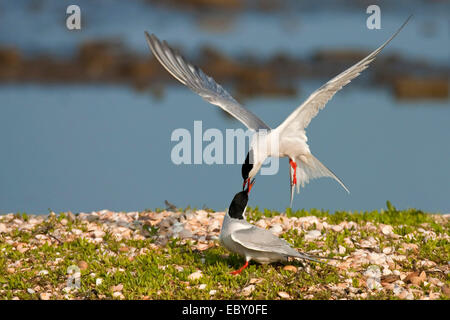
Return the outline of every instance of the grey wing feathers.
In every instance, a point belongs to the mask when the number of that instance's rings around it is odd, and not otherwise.
[[[243,229],[236,231],[231,234],[231,238],[236,242],[247,248],[247,249],[265,252],[273,252],[288,256],[293,257],[310,260],[321,263],[326,263],[319,260],[314,257],[299,252],[293,248],[284,240],[279,238],[272,233],[270,231],[253,226],[252,228],[247,229]]]
[[[253,228],[239,230],[232,233],[231,235],[232,239],[240,244],[245,247],[252,250],[268,252],[275,252],[286,255],[291,256],[297,256],[298,252],[294,249],[284,240],[279,238],[269,231],[267,230],[255,227],[251,227]]]
[[[288,128],[289,130],[291,125],[295,127],[291,129],[304,130],[319,111],[324,108],[327,103],[334,95],[337,92],[344,86],[359,75],[362,71],[366,69],[369,65],[381,51],[402,29],[407,23],[411,17],[411,15],[402,25],[388,40],[362,60],[335,77],[322,86],[310,95],[307,100],[290,115],[279,127],[284,129]]]
[[[179,54],[168,45],[165,41],[161,42],[154,34],[150,35],[145,31],[146,38],[150,48],[157,59],[171,75],[207,101],[222,108],[249,128],[253,130],[264,129],[271,129],[262,120],[239,104],[223,87],[215,82],[213,78],[208,76],[199,68],[189,63]]]

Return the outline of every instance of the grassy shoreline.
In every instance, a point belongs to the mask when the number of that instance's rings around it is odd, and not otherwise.
[[[104,210],[88,214],[54,213],[44,216],[20,214],[0,215],[0,299],[410,299],[450,299],[449,263],[450,259],[450,215],[431,215],[415,209],[398,210],[388,202],[387,209],[362,213],[336,212],[332,214],[320,210],[279,212],[254,208],[247,211],[247,219],[260,227],[269,229],[286,240],[299,250],[326,257],[336,257],[342,260],[328,260],[328,265],[293,261],[286,264],[261,265],[253,263],[238,277],[228,273],[242,265],[244,259],[226,251],[217,241],[224,213],[207,210],[163,210],[136,212],[115,212]]]

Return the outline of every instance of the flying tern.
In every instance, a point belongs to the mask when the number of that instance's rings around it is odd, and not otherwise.
[[[299,193],[300,183],[303,188],[311,179],[322,177],[330,177],[334,179],[349,193],[348,189],[344,184],[334,173],[313,156],[307,143],[306,129],[310,122],[335,94],[343,87],[365,70],[386,45],[396,36],[407,23],[411,17],[411,15],[392,36],[379,47],[363,59],[330,80],[315,91],[275,129],[271,129],[267,124],[235,100],[221,85],[217,84],[213,78],[207,75],[198,67],[188,62],[176,51],[169,46],[166,41],[161,41],[153,34],[145,33],[149,47],[157,59],[168,72],[178,80],[210,103],[218,106],[243,123],[247,128],[264,134],[253,136],[249,152],[241,171],[244,189],[256,175],[265,160],[269,157],[288,157],[290,165],[290,205],[292,206],[295,185]]]

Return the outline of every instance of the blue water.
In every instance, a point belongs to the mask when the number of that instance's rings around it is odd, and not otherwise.
[[[377,47],[396,31],[411,13],[415,15],[403,32],[383,51],[387,53],[398,53],[405,57],[423,60],[431,60],[449,66],[450,38],[448,20],[449,2],[400,1],[395,3],[391,1],[377,1],[381,9],[381,30],[369,30],[366,26],[367,17],[366,6],[345,5],[332,1],[318,5],[300,5],[290,9],[273,12],[260,12],[248,11],[224,14],[220,17],[229,21],[229,25],[222,28],[220,32],[202,27],[199,22],[208,18],[208,14],[192,11],[174,10],[165,6],[157,6],[141,1],[97,0],[76,0],[81,10],[82,31],[68,31],[65,25],[66,9],[72,1],[16,0],[0,2],[0,31],[0,44],[18,47],[27,54],[48,53],[65,57],[73,55],[80,43],[94,39],[120,39],[127,46],[136,51],[145,54],[149,52],[144,37],[144,29],[182,48],[185,54],[195,54],[199,46],[210,45],[230,54],[250,53],[262,57],[282,52],[298,56],[305,56],[313,53],[320,49],[357,49],[372,50]],[[30,5],[34,3],[43,3],[39,10],[32,10]]]
[[[240,165],[209,165],[174,166],[170,160],[170,152],[175,143],[170,141],[171,132],[178,127],[192,130],[194,120],[203,120],[203,128],[243,128],[240,123],[231,119],[174,81],[174,86],[167,87],[163,100],[122,86],[0,85],[0,213],[23,211],[31,213],[47,213],[49,208],[56,211],[129,210],[163,207],[165,198],[181,207],[206,205],[218,210],[225,209],[241,185]],[[199,47],[208,44],[235,56],[247,53],[261,57],[283,52],[302,57],[308,56],[317,50],[334,48],[372,50],[388,38],[411,12],[416,16],[383,53],[397,53],[402,56],[448,67],[450,50],[448,20],[449,2],[379,1],[382,11],[381,30],[368,30],[365,25],[367,16],[364,6],[343,5],[339,2],[328,2],[323,6],[300,4],[293,9],[271,13],[247,11],[225,15],[229,22],[222,31],[207,29],[201,23],[208,15],[146,4],[142,1],[81,0],[82,31],[68,31],[65,26],[65,10],[71,1],[0,1],[0,46],[18,47],[26,57],[45,54],[66,58],[75,55],[79,44],[87,40],[110,38],[117,39],[136,52],[149,55],[142,31],[148,30],[180,47],[187,56],[195,55]],[[415,207],[434,212],[450,212],[450,152],[449,101],[398,102],[387,89],[363,87],[356,80],[337,94],[325,109],[312,122],[307,131],[312,152],[341,178],[352,192],[349,196],[333,179],[313,180],[294,200],[294,208],[312,208],[363,210],[383,208],[388,199],[400,208]],[[288,163],[283,158],[279,174],[272,176],[258,176],[249,205],[283,210],[289,203]],[[269,99],[263,98],[246,101],[246,106],[272,126],[276,126],[323,82],[303,82],[299,86],[299,97]]]
[[[147,208],[164,207],[165,198],[181,207],[189,205],[200,208],[204,205],[220,210],[226,208],[242,184],[239,165],[174,165],[170,159],[171,148],[177,143],[170,141],[172,131],[177,128],[193,129],[193,120],[203,120],[203,130],[210,128],[241,128],[240,123],[223,116],[221,112],[181,86],[168,87],[164,99],[157,100],[149,94],[138,93],[127,87],[103,86],[0,86],[0,213],[23,211],[31,213],[47,213],[49,208],[56,211],[88,211],[106,208],[114,210],[141,210]],[[293,208],[316,208],[357,210],[380,209],[388,199],[400,208],[415,207],[434,212],[450,212],[450,179],[448,142],[450,135],[448,102],[422,102],[403,104],[395,101],[386,90],[369,90],[356,84],[347,87],[335,96],[311,123],[307,131],[312,152],[344,181],[351,191],[350,196],[332,179],[314,180],[295,197]],[[249,205],[283,210],[289,202],[288,161],[283,159],[280,164],[280,172],[274,176],[258,176]],[[302,84],[300,97],[281,99],[256,99],[248,102],[247,106],[273,127],[281,122],[320,82]]]

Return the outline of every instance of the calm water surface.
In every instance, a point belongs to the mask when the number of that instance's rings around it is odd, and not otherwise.
[[[221,112],[181,86],[169,87],[164,99],[157,100],[148,94],[138,93],[126,87],[104,86],[29,86],[0,86],[0,213],[23,211],[31,213],[47,213],[49,208],[56,211],[88,211],[106,208],[117,210],[139,210],[147,208],[164,207],[165,198],[179,206],[201,207],[206,205],[217,210],[225,209],[241,185],[240,165],[174,165],[170,159],[171,148],[177,143],[170,141],[172,131],[177,128],[193,129],[193,120],[203,120],[203,130],[210,128],[242,128],[241,124],[224,116]],[[334,97],[329,104],[312,122],[307,131],[312,152],[344,181],[351,191],[350,196],[332,179],[314,180],[295,197],[293,207],[358,210],[378,209],[385,206],[385,201],[389,199],[400,208],[415,207],[434,212],[450,212],[450,179],[448,142],[450,135],[448,102],[420,102],[403,104],[393,100],[386,90],[369,90],[355,84],[347,87]],[[284,158],[280,164],[280,172],[273,176],[258,176],[249,205],[263,208],[284,209],[289,202],[288,163]],[[248,101],[247,106],[274,127],[281,122],[319,83],[304,83],[299,97],[286,99],[257,99]]]
[[[163,207],[165,198],[181,207],[206,205],[217,210],[225,209],[241,185],[240,165],[206,165],[176,166],[170,161],[171,133],[176,128],[192,129],[194,120],[203,120],[203,128],[242,128],[240,123],[231,119],[180,85],[167,88],[164,99],[156,99],[149,94],[118,86],[71,86],[1,85],[0,90],[0,213],[23,211],[31,213],[47,213],[49,208],[56,211],[129,210]],[[78,1],[82,11],[83,31],[70,32],[65,27],[67,1],[37,1],[19,0],[0,2],[0,30],[14,30],[14,32],[0,32],[0,46],[18,47],[24,55],[48,54],[61,57],[72,57],[81,43],[88,40],[109,38],[120,39],[134,51],[149,54],[142,31],[148,30],[181,47],[186,55],[195,55],[199,47],[207,44],[234,55],[247,53],[263,57],[282,52],[305,57],[321,49],[374,49],[392,34],[410,13],[416,14],[407,27],[383,53],[397,53],[404,57],[423,60],[435,64],[449,65],[448,2],[429,2],[421,8],[418,1],[382,2],[382,29],[370,31],[365,26],[365,8],[335,4],[281,11],[272,14],[246,11],[229,15],[219,32],[205,27],[207,16],[160,6],[145,5],[143,1]],[[295,197],[293,207],[358,210],[380,209],[388,199],[400,208],[415,207],[434,212],[450,212],[450,150],[449,101],[403,102],[395,101],[387,90],[361,87],[356,80],[338,94],[310,125],[307,131],[312,152],[341,178],[352,192],[349,196],[333,179],[314,180]],[[272,176],[258,176],[249,205],[283,210],[289,203],[288,160],[282,159],[279,174]],[[245,102],[247,106],[272,126],[276,126],[315,89],[321,86],[322,82],[301,82],[299,97],[280,99],[255,99]]]

